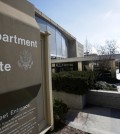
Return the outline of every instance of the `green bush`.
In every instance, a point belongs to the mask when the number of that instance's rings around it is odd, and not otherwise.
[[[120,83],[120,80],[116,79],[117,78],[112,77],[100,76],[102,77],[98,77],[97,80],[98,81],[104,81],[111,84]]]
[[[53,103],[54,101],[53,105],[54,119],[55,123],[58,122],[64,122],[65,117],[64,119],[65,112],[66,114],[68,112],[68,108],[67,105],[62,102],[62,99],[61,101],[54,99]]]
[[[117,87],[114,85],[110,84],[106,82],[101,81],[97,81],[99,82],[96,82],[95,87],[95,89],[100,90],[104,90],[113,91],[117,91]]]
[[[82,95],[87,93],[89,89],[93,88],[95,81],[95,74],[93,72],[83,71],[82,72],[78,71],[69,71],[71,72],[66,72],[54,73],[52,76],[52,80],[53,90],[59,91],[63,91],[69,93],[75,94]]]

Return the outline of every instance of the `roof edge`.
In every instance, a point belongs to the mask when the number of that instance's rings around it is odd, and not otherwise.
[[[76,38],[72,35],[59,25],[47,16],[42,12],[35,7],[35,13],[39,18],[39,16],[43,18],[45,20],[52,24],[54,26],[64,34],[68,36],[70,36],[68,37],[72,40],[76,40]]]

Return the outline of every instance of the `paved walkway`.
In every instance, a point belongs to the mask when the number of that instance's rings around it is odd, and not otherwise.
[[[120,134],[120,110],[108,108],[105,108],[93,106],[88,106],[90,107],[87,107],[83,110],[72,110],[74,109],[69,110],[69,111],[66,116],[67,121],[68,125],[69,126],[82,130],[86,132],[88,132],[92,134]]]

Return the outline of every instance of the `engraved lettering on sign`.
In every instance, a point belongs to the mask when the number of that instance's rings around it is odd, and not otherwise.
[[[0,62],[0,72],[5,72],[3,71],[9,72],[11,69],[11,65],[9,64],[4,64],[1,60]]]
[[[15,35],[14,35],[0,34],[0,41],[11,43],[16,43],[14,44],[22,45],[30,47],[34,47],[37,48],[37,41],[26,40],[26,39],[18,37]]]
[[[26,39],[19,37],[16,36],[18,35],[10,35],[4,34],[0,34],[0,46],[2,45],[1,42],[4,42],[9,44],[13,43],[17,45],[19,45],[31,47],[37,48],[37,41],[34,41]],[[18,61],[17,62],[19,67],[25,70],[31,69],[32,65],[33,65],[32,54],[26,50],[23,50],[25,51],[21,52],[19,57],[20,57]],[[11,65],[9,64],[4,64],[3,61],[0,61],[0,72],[4,72],[4,71],[8,72],[11,71]]]
[[[12,109],[6,113],[4,113],[4,114],[0,116],[0,134],[29,134],[27,133],[31,134],[35,133],[36,128],[37,124],[36,120],[37,120],[35,115],[36,111],[36,108],[35,107],[31,107],[30,104],[28,104],[22,107],[18,108],[17,108],[13,110]],[[11,118],[8,117],[13,117]],[[9,120],[6,119],[8,118]]]
[[[32,54],[27,50],[23,50],[20,54],[20,59],[18,61],[18,65],[19,67],[24,69],[25,70],[31,69],[32,65],[33,65]]]

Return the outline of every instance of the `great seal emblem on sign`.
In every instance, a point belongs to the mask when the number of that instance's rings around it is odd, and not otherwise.
[[[20,54],[18,62],[18,66],[23,69],[26,70],[31,69],[31,68],[33,64],[32,54],[27,50],[22,50],[24,51],[20,52]]]

